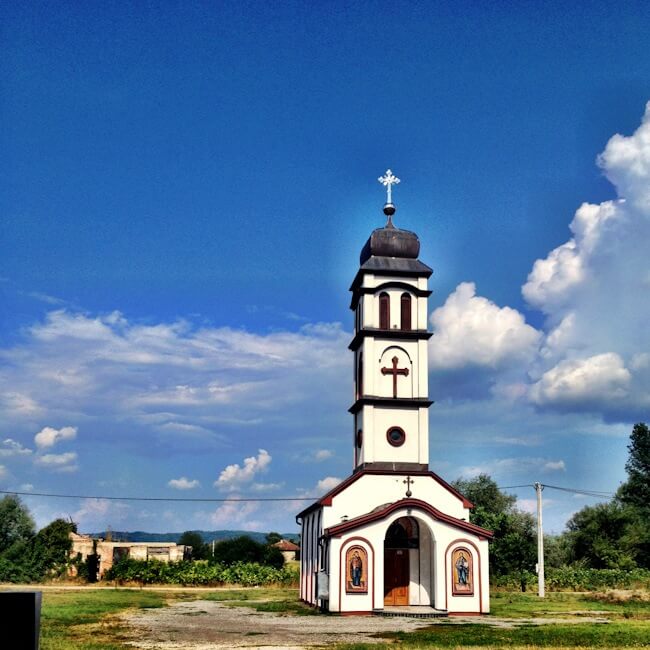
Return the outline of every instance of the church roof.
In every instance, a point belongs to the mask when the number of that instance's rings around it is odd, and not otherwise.
[[[360,264],[362,265],[373,256],[416,260],[419,254],[420,248],[420,243],[416,234],[410,231],[396,228],[389,219],[385,227],[376,229],[371,234],[363,248],[360,255]]]
[[[410,498],[405,498],[366,514],[325,529],[324,535],[336,537],[344,533],[385,518],[397,510],[404,508],[424,511],[435,519],[483,538],[493,538],[493,532],[469,522],[447,515],[426,502],[418,499]]]
[[[299,513],[295,518],[300,518],[318,508],[324,506],[331,506],[333,497],[343,491],[350,485],[355,482],[364,475],[388,475],[397,473],[404,476],[404,472],[397,472],[388,470],[364,469],[354,473],[325,494],[325,495]],[[431,471],[425,470],[423,471],[412,471],[408,473],[413,476],[429,476],[437,482],[444,488],[462,501],[464,507],[471,509],[475,505],[465,497],[457,490],[435,473]]]

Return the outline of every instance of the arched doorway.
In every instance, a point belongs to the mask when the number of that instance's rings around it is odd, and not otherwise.
[[[410,559],[410,550],[419,548],[419,527],[417,521],[411,517],[401,517],[391,524],[387,530],[384,542],[384,606],[402,606],[409,605]]]

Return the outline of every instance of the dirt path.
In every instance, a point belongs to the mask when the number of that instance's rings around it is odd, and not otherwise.
[[[340,643],[382,642],[374,635],[387,632],[408,631],[440,623],[442,619],[385,618],[374,616],[356,617],[282,615],[257,611],[248,607],[230,607],[219,602],[198,600],[190,602],[176,602],[165,608],[140,610],[121,617],[134,634],[128,643],[135,648],[146,650],[219,650],[230,648],[253,647],[260,649],[302,650],[318,646],[329,646]],[[581,616],[577,618],[506,619],[489,617],[452,617],[444,620],[447,624],[478,623],[506,627],[526,624],[581,623],[607,623],[606,618]]]

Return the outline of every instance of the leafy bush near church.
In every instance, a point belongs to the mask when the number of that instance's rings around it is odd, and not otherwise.
[[[200,586],[236,585],[247,586],[257,586],[278,585],[287,586],[297,584],[299,577],[297,570],[289,567],[277,568],[249,562],[240,562],[227,566],[220,564],[212,564],[205,561],[187,561],[168,563],[152,560],[136,560],[125,558],[111,567],[105,574],[104,579],[115,581],[119,583],[134,582],[142,584],[174,584]]]
[[[547,590],[558,591],[598,591],[606,589],[620,589],[641,588],[650,589],[650,570],[644,569],[623,570],[619,569],[598,569],[568,566],[556,568],[548,568],[545,573],[545,583]],[[517,573],[492,577],[494,586],[512,589],[518,589],[520,585],[521,575]],[[527,578],[527,583],[532,590],[537,587],[537,576],[531,572]]]

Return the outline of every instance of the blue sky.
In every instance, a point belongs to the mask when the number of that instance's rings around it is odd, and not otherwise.
[[[351,324],[348,288],[358,266],[358,253],[372,229],[382,225],[383,190],[376,179],[389,165],[402,180],[395,192],[397,225],[418,232],[423,260],[433,267],[431,310],[431,466],[449,480],[487,470],[503,486],[534,481],[613,492],[624,477],[627,439],[633,422],[648,419],[650,372],[648,245],[650,241],[650,116],[644,117],[650,74],[647,3],[332,3],[105,3],[93,6],[28,2],[0,6],[0,398],[0,489],[109,495],[217,497],[228,495],[315,496],[351,471]],[[39,523],[70,514],[87,531],[105,527],[156,530],[233,528],[293,530],[298,501],[275,505],[185,505],[27,499]],[[547,491],[546,523],[559,532],[570,514],[592,500]],[[519,489],[522,508],[530,508],[533,490]]]

